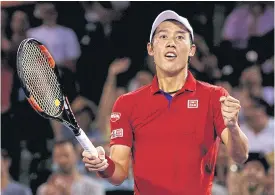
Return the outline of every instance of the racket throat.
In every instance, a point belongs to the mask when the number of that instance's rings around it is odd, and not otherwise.
[[[72,130],[72,131],[74,134],[76,136],[80,135],[80,128],[73,125],[66,121],[62,121],[63,125],[64,125],[71,130]]]

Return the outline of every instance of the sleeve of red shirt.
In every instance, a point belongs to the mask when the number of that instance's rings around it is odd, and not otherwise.
[[[214,119],[214,124],[215,130],[218,136],[221,138],[222,131],[226,128],[225,123],[224,125],[224,120],[222,116],[221,109],[221,104],[219,100],[221,96],[228,96],[229,94],[224,88],[220,87],[216,87],[214,90],[212,98],[213,111]]]
[[[132,147],[133,136],[132,133],[132,128],[130,122],[130,109],[131,107],[127,101],[124,95],[118,98],[115,103],[112,112],[110,120],[111,131],[110,142],[110,146],[115,145],[125,145],[131,147]]]

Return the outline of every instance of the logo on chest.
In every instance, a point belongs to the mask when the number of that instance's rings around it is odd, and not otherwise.
[[[187,107],[187,108],[191,108],[189,109],[194,108],[198,108],[198,102],[199,104],[198,100],[188,100]]]

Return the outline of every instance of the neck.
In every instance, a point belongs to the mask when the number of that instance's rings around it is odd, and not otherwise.
[[[74,179],[72,180],[77,180],[80,176],[79,172],[75,169],[73,169],[72,173],[69,175]]]
[[[56,26],[56,22],[54,21],[44,21],[43,25],[48,27],[52,27]]]
[[[175,75],[168,75],[159,71],[157,71],[157,76],[158,80],[159,88],[165,92],[174,92],[180,90],[184,85],[185,84],[188,72],[187,73],[187,68],[186,68],[182,70],[182,71]]]
[[[73,172],[67,173],[59,173],[56,175],[62,175],[62,177],[72,181],[75,181],[79,179],[80,177],[80,173],[75,169],[73,170],[71,171]]]
[[[9,183],[10,181],[9,177],[7,177],[3,176],[5,177],[1,177],[1,190],[5,189]]]

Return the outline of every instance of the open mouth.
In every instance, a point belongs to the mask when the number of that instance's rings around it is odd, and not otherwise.
[[[169,60],[172,60],[176,58],[177,57],[176,53],[172,52],[168,52],[165,54],[165,58]]]

